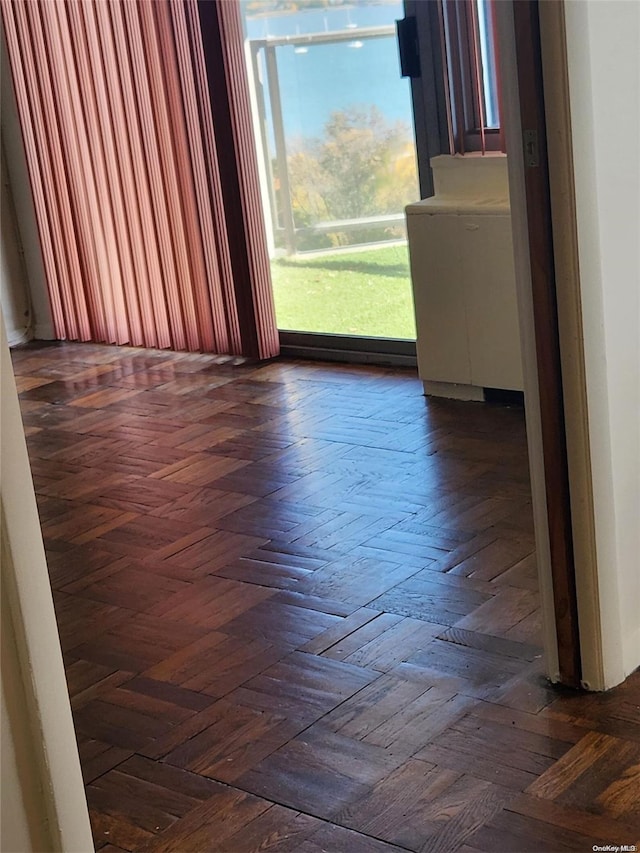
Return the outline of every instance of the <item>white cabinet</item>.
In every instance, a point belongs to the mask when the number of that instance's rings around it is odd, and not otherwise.
[[[449,195],[436,180],[437,196],[406,207],[407,223],[417,327],[418,368],[426,393],[463,399],[484,399],[483,388],[523,390],[523,382],[508,197],[503,196],[506,190],[506,158],[502,158],[505,180],[499,187],[501,197],[489,197],[487,191],[496,191],[495,174],[484,188],[475,170],[472,182],[473,197],[463,196],[464,183],[456,173],[456,196]],[[488,165],[495,172],[496,160]]]

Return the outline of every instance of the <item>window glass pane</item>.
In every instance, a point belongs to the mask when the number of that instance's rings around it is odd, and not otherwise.
[[[493,41],[493,31],[491,25],[491,11],[487,0],[477,0],[479,31],[483,78],[483,91],[485,107],[485,127],[490,128],[498,128],[500,123],[498,107],[496,71],[495,53]]]
[[[394,338],[415,338],[415,331],[407,256],[404,206],[419,197],[409,80],[401,78],[394,20],[404,16],[402,0],[334,0],[252,1],[243,3],[245,27],[251,60],[267,224],[272,250],[272,275],[279,329]]]

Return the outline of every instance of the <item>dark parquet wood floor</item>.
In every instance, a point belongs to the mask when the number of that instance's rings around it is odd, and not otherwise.
[[[104,853],[200,853],[274,850],[283,853],[381,853],[385,851],[591,851],[594,845],[637,844],[640,838],[640,682],[637,675],[607,696],[586,696],[554,690],[542,676],[538,598],[522,410],[424,399],[413,372],[278,361],[260,366],[217,357],[61,343],[16,349],[14,358],[96,845]]]

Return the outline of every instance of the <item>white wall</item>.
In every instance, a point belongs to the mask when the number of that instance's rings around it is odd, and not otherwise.
[[[6,593],[2,592],[2,616],[0,624],[2,636],[2,669],[1,788],[0,849],[6,853],[35,850],[53,850],[54,843],[48,818],[43,786],[29,722],[24,712],[27,700],[19,660],[18,646]],[[2,560],[5,567],[9,559],[8,554],[2,553]]]
[[[16,222],[11,187],[9,183],[4,144],[1,149],[0,215],[1,228],[0,233],[0,263],[3,267],[0,271],[0,302],[2,306],[9,346],[13,346],[28,341],[32,336],[32,326],[29,291],[27,284],[26,272]]]
[[[93,848],[88,815],[41,533],[12,367],[0,311],[0,413],[1,417],[0,442],[2,469],[0,508],[2,555],[2,756],[1,823],[3,853],[28,853],[33,850],[60,851],[67,853],[89,853]]]
[[[640,243],[640,3],[623,0],[592,0],[565,3],[580,269],[589,423],[596,522],[596,541],[606,687],[614,686],[640,664]]]
[[[2,196],[2,250],[3,276],[0,300],[5,317],[5,327],[10,346],[30,337],[47,340],[55,339],[39,235],[12,79],[7,53],[3,28],[0,20],[0,125],[2,148],[3,171],[0,189]],[[24,313],[27,309],[30,313],[26,323]],[[10,184],[9,190],[5,182]]]

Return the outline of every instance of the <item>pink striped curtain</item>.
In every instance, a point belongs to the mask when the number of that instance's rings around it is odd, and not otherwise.
[[[266,357],[277,354],[278,346],[264,228],[260,213],[259,189],[237,0],[204,3],[199,10],[195,0],[2,0],[2,11],[42,245],[56,333],[59,338]]]

